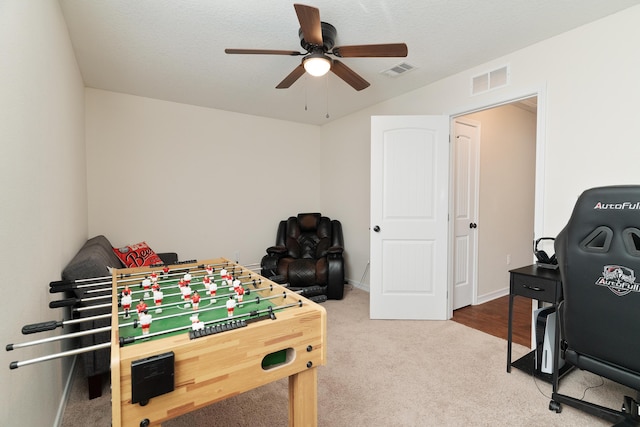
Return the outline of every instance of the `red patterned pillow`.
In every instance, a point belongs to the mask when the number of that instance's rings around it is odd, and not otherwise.
[[[148,246],[146,242],[141,242],[136,244],[119,248],[113,248],[114,252],[127,268],[153,265],[162,263],[162,261],[158,255]]]

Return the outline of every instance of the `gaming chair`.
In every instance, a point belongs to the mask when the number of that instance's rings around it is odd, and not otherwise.
[[[561,348],[565,362],[633,389],[638,393],[635,399],[640,400],[640,280],[636,276],[640,271],[640,186],[614,186],[595,188],[585,191],[579,198],[568,223],[555,240],[555,251],[561,275],[564,298],[558,308],[562,339]],[[629,396],[625,396],[621,412],[561,394],[555,388],[548,409],[560,412],[563,403],[600,417],[618,425],[640,425],[638,402]]]

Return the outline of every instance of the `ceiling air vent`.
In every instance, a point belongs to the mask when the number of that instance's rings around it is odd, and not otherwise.
[[[501,87],[507,86],[509,83],[509,79],[510,75],[508,66],[503,66],[503,67],[478,75],[472,78],[472,95],[474,95],[492,90]]]
[[[389,69],[382,71],[380,73],[389,77],[396,77],[403,74],[408,72],[414,69],[415,67],[405,62],[396,65]]]

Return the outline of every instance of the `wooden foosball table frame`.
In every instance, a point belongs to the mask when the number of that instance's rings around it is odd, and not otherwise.
[[[319,305],[222,257],[190,264],[181,264],[180,268],[187,269],[206,264],[226,264],[240,270],[272,288],[271,295],[282,294],[272,300],[275,305],[297,304],[293,307],[276,311],[274,318],[249,323],[244,327],[190,340],[188,332],[120,347],[118,326],[118,277],[132,273],[152,272],[150,267],[113,270],[113,302],[111,349],[112,426],[152,426],[219,401],[289,376],[289,426],[317,426],[317,367],[326,363],[326,310]],[[174,389],[168,393],[153,397],[143,404],[132,402],[132,363],[167,353],[174,353]],[[277,365],[264,368],[262,363],[266,356],[280,352],[287,358]]]

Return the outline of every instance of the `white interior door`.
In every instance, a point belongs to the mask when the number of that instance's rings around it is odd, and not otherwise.
[[[453,136],[452,140],[454,157],[453,185],[454,189],[454,216],[453,283],[453,310],[473,304],[477,290],[477,242],[478,212],[477,205],[478,193],[480,124],[471,120],[455,119],[453,125]]]
[[[376,116],[372,118],[371,137],[371,240],[370,317],[376,319],[421,319],[444,320],[448,318],[448,271],[449,141],[449,118],[444,116]]]

